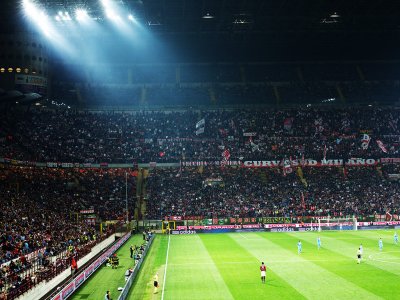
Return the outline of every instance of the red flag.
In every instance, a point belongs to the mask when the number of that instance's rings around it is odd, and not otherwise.
[[[227,161],[230,159],[230,151],[227,149],[225,149],[222,153],[223,160],[226,162]]]
[[[386,153],[388,152],[383,143],[381,140],[376,140],[377,143],[380,149],[385,153]]]

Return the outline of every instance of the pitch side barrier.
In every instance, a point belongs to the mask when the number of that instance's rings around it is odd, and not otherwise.
[[[319,223],[287,223],[283,224],[257,224],[235,225],[213,225],[183,226],[177,226],[176,230],[172,230],[171,234],[177,235],[182,234],[215,233],[242,232],[276,232],[307,231],[318,231],[319,227]],[[385,229],[400,229],[400,221],[382,221],[380,222],[357,222],[357,226],[358,230]],[[331,222],[329,223],[320,223],[322,230],[353,230],[354,226],[354,222]]]
[[[112,246],[91,264],[80,273],[74,278],[57,294],[50,299],[52,300],[63,300],[68,298],[100,267],[101,267],[106,260],[115,252],[131,237],[131,233],[129,232],[122,237]]]
[[[144,260],[151,245],[153,241],[155,236],[153,235],[152,235],[150,240],[148,244],[147,244],[145,248],[142,256],[134,268],[133,272],[132,273],[129,277],[119,297],[118,296],[118,300],[125,300],[127,297],[134,280],[136,277]]]

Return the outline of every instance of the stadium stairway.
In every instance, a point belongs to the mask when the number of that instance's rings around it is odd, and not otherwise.
[[[208,90],[211,103],[215,104],[217,101],[217,97],[216,97],[214,89],[211,86]]]
[[[301,167],[299,166],[296,171],[296,173],[299,179],[306,188],[308,185],[307,181],[304,177],[303,172]]]
[[[259,174],[260,178],[262,183],[266,184],[268,181],[268,179],[265,172],[260,171]]]
[[[376,166],[376,170],[378,174],[381,178],[384,178],[383,173],[381,167],[382,166]]]

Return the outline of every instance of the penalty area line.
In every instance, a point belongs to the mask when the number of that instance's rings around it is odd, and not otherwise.
[[[168,236],[168,243],[166,255],[166,260],[164,274],[162,290],[161,300],[165,299],[164,298],[164,294],[166,279],[168,263],[169,252],[170,244],[170,233]]]

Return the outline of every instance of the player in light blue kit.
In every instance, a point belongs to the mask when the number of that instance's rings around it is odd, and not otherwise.
[[[396,231],[394,234],[394,242],[397,246],[398,242],[398,235]]]
[[[319,236],[317,239],[317,243],[318,251],[321,247],[321,240]]]
[[[382,251],[383,249],[383,242],[381,238],[380,238],[378,243],[379,247],[379,250]]]
[[[298,252],[298,254],[301,254],[302,250],[302,244],[300,240],[299,240],[297,244]]]

